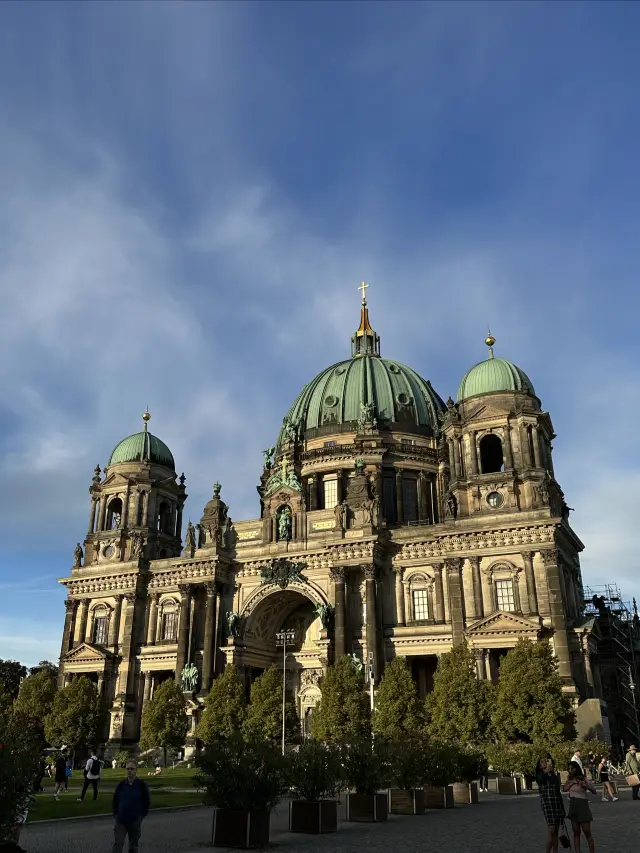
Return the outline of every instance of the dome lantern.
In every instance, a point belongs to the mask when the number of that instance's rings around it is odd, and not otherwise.
[[[369,286],[364,281],[358,289],[362,291],[361,319],[359,327],[351,338],[351,350],[352,358],[368,355],[380,357],[380,338],[372,328],[370,324],[368,312],[367,301],[365,296],[366,290]]]

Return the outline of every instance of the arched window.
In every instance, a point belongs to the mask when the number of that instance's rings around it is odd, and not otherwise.
[[[404,520],[406,523],[418,521],[418,503],[417,480],[415,477],[404,476],[402,479],[402,488],[403,504]]]
[[[171,534],[171,507],[168,501],[162,501],[159,506],[157,520],[157,528],[160,533]]]
[[[115,529],[119,528],[122,522],[123,503],[121,499],[116,497],[109,502],[108,507],[106,529]]]
[[[417,574],[411,576],[409,580],[409,595],[410,617],[412,622],[420,622],[433,619],[432,582],[424,574]]]
[[[108,643],[108,630],[109,614],[107,608],[103,606],[99,606],[94,610],[93,619],[93,625],[92,642],[97,645],[106,646]]]
[[[160,642],[175,642],[177,638],[178,628],[178,621],[179,611],[176,603],[173,599],[169,599],[161,604],[160,633]]]
[[[502,443],[499,437],[496,434],[490,433],[482,437],[479,445],[480,451],[481,473],[496,473],[504,470],[504,463]]]
[[[506,612],[521,612],[519,581],[521,570],[506,560],[493,563],[489,568],[484,570],[489,578],[492,594],[494,609]]]

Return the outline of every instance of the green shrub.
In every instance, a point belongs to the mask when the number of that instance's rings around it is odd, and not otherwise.
[[[434,787],[443,787],[453,782],[456,777],[460,775],[458,762],[459,752],[455,747],[447,744],[431,744],[425,753],[425,764],[423,768],[423,777],[425,782]]]
[[[393,785],[401,790],[409,790],[421,786],[424,781],[424,769],[426,765],[426,757],[428,753],[428,743],[425,735],[418,733],[392,741],[389,746],[390,766],[390,778]]]
[[[376,739],[373,744],[370,739],[364,738],[355,740],[351,743],[342,747],[342,754],[343,776],[346,787],[360,794],[372,794],[387,786],[390,780],[391,772],[391,764],[388,744],[380,739]]]
[[[197,761],[198,771],[195,777],[196,786],[205,791],[205,804],[222,809],[240,811],[269,810],[284,796],[288,784],[287,762],[279,750],[267,740],[246,741],[237,733],[227,738],[215,740],[209,744]]]
[[[341,786],[342,772],[341,755],[338,748],[312,740],[301,743],[298,750],[290,754],[289,780],[292,796],[297,799],[312,801],[334,797],[337,793]]]

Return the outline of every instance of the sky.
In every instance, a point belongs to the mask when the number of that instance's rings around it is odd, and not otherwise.
[[[198,519],[217,479],[233,519],[256,517],[263,448],[273,444],[283,417],[303,385],[329,364],[346,357],[359,315],[359,283],[367,280],[371,322],[381,337],[382,354],[413,366],[446,400],[470,366],[484,357],[487,326],[497,338],[496,352],[526,370],[555,426],[555,472],[573,512],[570,522],[585,545],[582,561],[585,584],[619,583],[627,600],[640,593],[637,529],[640,501],[638,284],[640,115],[638,111],[640,4],[621,2],[246,2],[60,2],[0,3],[0,656],[33,663],[59,657],[65,592],[56,579],[69,574],[75,545],[86,534],[92,473],[120,439],[141,429],[141,413],[149,405],[152,431],[168,444],[187,479],[187,516]]]

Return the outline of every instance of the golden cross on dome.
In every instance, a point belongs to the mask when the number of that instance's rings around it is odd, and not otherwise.
[[[366,289],[370,286],[364,282],[362,282],[358,289],[362,291],[362,299],[363,303],[366,302]]]

